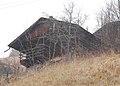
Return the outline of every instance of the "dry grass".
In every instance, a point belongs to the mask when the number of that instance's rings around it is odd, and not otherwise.
[[[7,86],[120,86],[120,55],[110,54],[112,55],[102,55],[99,57],[91,57],[76,59],[72,61],[67,62],[63,62],[49,66],[38,72],[32,72],[34,73],[30,75],[25,77],[20,77],[22,78],[13,81]]]

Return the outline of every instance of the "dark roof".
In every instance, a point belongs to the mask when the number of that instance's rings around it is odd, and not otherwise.
[[[9,47],[14,48],[14,44],[18,44],[17,43],[19,39],[19,38],[23,38],[25,34],[29,31],[31,31],[37,28],[34,28],[38,25],[40,25],[42,23],[48,22],[52,20],[53,20],[53,18],[46,18],[42,17],[39,19],[26,30],[19,36],[8,45]],[[73,24],[71,25],[75,25],[80,27],[80,29],[81,29],[87,33],[91,36],[94,37],[93,35],[78,25],[76,24],[71,23]],[[61,21],[54,19],[55,21],[60,22],[67,23],[65,24],[70,24],[70,23],[62,21]]]
[[[18,39],[24,35],[25,35],[25,33],[32,29],[34,29],[34,28],[38,23],[39,25],[39,21],[42,21],[46,19],[46,18],[41,17],[40,19],[39,19],[26,30],[19,36],[8,45],[9,47],[13,47],[12,46]]]
[[[120,28],[120,21],[114,21],[116,22],[111,22],[106,24],[92,34],[95,34],[102,31],[103,30],[107,29],[108,30],[113,30],[119,28]]]
[[[120,52],[120,21],[115,21],[117,22],[112,22],[108,23],[94,33],[94,35],[98,38],[102,40],[100,41],[102,41],[106,44],[110,46],[112,48],[116,50],[119,50]]]
[[[20,39],[21,40],[25,39],[25,36],[27,32],[31,32],[35,30],[37,26],[38,28],[38,25],[41,25],[45,23],[49,23],[50,26],[51,22],[50,24],[51,21],[55,21],[59,24],[62,23],[64,28],[64,24],[65,25],[68,27],[70,24],[76,28],[79,29],[77,33],[79,34],[78,38],[80,38],[83,46],[87,47],[86,48],[90,47],[88,48],[95,48],[95,50],[98,46],[99,48],[101,44],[102,44],[100,40],[101,39],[96,38],[93,34],[90,33],[80,26],[76,24],[66,22],[57,20],[52,18],[44,18],[42,17],[39,19],[25,31],[13,41],[8,45],[8,46],[17,50],[20,51],[20,47],[17,45],[20,45],[19,40]]]

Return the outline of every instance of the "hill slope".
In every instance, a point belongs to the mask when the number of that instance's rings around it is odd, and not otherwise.
[[[33,72],[30,76],[22,77],[21,78],[16,80],[9,84],[9,86],[120,86],[120,55],[117,55],[113,54],[108,56],[106,55],[102,55],[99,57],[94,57],[90,58],[90,57],[76,59],[72,61],[65,62],[61,62],[54,65],[50,65],[49,67],[45,67],[45,68],[38,72]]]

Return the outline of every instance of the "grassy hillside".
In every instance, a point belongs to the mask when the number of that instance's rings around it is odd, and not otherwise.
[[[19,79],[14,80],[7,86],[120,86],[120,55],[110,54],[112,55],[102,55],[98,57],[90,57],[75,59],[73,61],[63,62],[58,63],[53,65],[51,65],[43,69],[38,72],[33,72],[31,75],[23,77],[19,77]]]

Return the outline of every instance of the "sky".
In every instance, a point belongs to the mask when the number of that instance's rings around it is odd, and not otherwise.
[[[69,2],[74,2],[74,3],[76,7],[75,9],[77,10],[79,7],[81,10],[81,11],[89,16],[87,21],[85,25],[86,25],[87,25],[90,32],[93,32],[95,29],[96,24],[97,24],[95,19],[97,18],[95,16],[97,11],[99,11],[102,6],[105,6],[105,2],[106,0],[72,0],[74,1],[66,0],[0,0],[0,57],[7,57],[9,55],[10,51],[10,50],[7,52],[5,53],[3,52],[9,48],[8,45],[10,43],[23,32],[37,20],[41,17],[47,16],[45,17],[52,16],[59,19],[63,14],[64,6],[65,5],[67,6]],[[85,28],[87,26],[83,27]],[[108,1],[110,0],[107,0]]]

